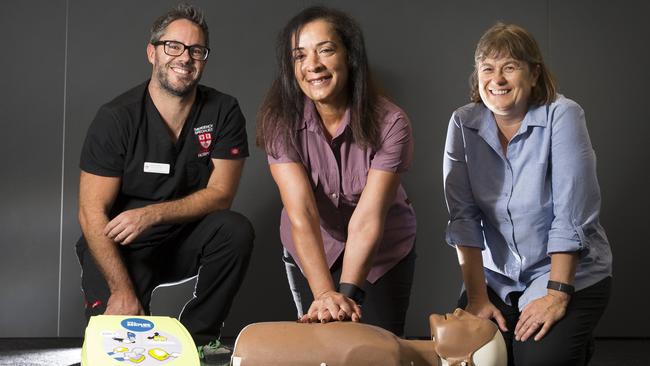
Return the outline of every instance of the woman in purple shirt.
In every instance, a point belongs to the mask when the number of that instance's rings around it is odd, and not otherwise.
[[[508,349],[510,365],[585,365],[593,352],[593,331],[606,306],[610,291],[612,256],[606,235],[599,222],[600,194],[596,174],[595,155],[587,132],[584,112],[577,103],[556,93],[556,85],[543,60],[537,43],[527,31],[515,25],[497,24],[488,30],[479,41],[475,54],[475,69],[471,79],[472,103],[455,110],[449,123],[444,160],[444,186],[450,217],[446,235],[447,242],[456,247],[465,287],[458,305],[481,317],[494,319],[502,330]]]
[[[278,45],[279,76],[273,84],[260,111],[257,132],[257,144],[267,152],[272,175],[278,186],[284,206],[280,229],[288,278],[300,320],[325,322],[340,320],[365,321],[402,335],[413,276],[415,256],[414,247],[416,227],[415,214],[400,181],[400,174],[410,167],[413,148],[410,123],[404,112],[379,94],[371,81],[362,33],[358,25],[347,15],[337,10],[321,7],[309,7],[291,19],[280,35]]]

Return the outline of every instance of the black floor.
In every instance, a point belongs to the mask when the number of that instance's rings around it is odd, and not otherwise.
[[[64,366],[77,365],[80,361],[80,348],[83,340],[76,338],[0,338],[0,365],[23,366]],[[650,366],[650,339],[596,339],[596,352],[589,366]],[[233,340],[225,340],[227,344],[232,345]]]

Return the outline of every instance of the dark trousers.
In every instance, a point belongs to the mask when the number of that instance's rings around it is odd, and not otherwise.
[[[406,313],[409,305],[410,295],[414,272],[416,255],[414,248],[405,258],[373,284],[366,281],[364,287],[366,295],[362,308],[362,322],[378,326],[390,331],[399,336],[403,336]],[[313,297],[308,282],[289,253],[285,249],[283,258],[290,287],[297,310],[298,318],[307,312],[313,301]],[[342,270],[342,262],[343,254],[331,268],[331,274],[335,284],[339,283]]]
[[[160,284],[171,283],[197,276],[194,296],[185,305],[178,318],[189,331],[198,346],[219,338],[221,328],[246,272],[253,246],[254,232],[250,222],[243,215],[227,210],[223,210],[208,215],[196,222],[181,225],[176,231],[161,242],[143,246],[120,246],[120,253],[130,275],[136,294],[148,315],[152,291]],[[86,317],[104,313],[110,292],[106,282],[96,265],[85,240],[82,235],[76,246],[77,253],[82,269],[82,286],[86,302]]]
[[[511,306],[505,304],[492,289],[488,287],[488,295],[491,302],[499,309],[506,320],[508,331],[502,332],[508,351],[508,365],[527,366],[578,366],[587,365],[594,351],[593,332],[609,300],[611,284],[611,276],[573,294],[567,307],[565,316],[552,326],[549,332],[539,341],[533,341],[534,334],[526,342],[514,341],[514,330],[520,315],[518,308],[518,301],[521,293],[510,293]],[[466,293],[464,290],[458,302],[458,307],[465,309],[467,303]]]

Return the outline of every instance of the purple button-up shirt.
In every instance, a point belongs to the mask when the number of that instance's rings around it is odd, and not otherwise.
[[[327,263],[331,267],[344,250],[346,245],[348,224],[365,186],[369,168],[398,173],[406,172],[411,164],[413,149],[412,133],[408,117],[400,108],[385,99],[380,99],[379,110],[381,144],[377,149],[370,148],[364,149],[354,142],[350,127],[349,108],[345,113],[342,124],[330,143],[324,133],[322,122],[313,102],[306,100],[303,121],[296,132],[295,146],[284,146],[277,159],[268,155],[269,164],[292,162],[299,162],[304,166],[309,175],[319,213],[321,231]],[[410,252],[414,244],[416,233],[416,220],[415,213],[404,189],[400,183],[386,217],[383,236],[367,279],[371,284],[376,281]],[[282,243],[296,261],[301,266],[291,234],[291,225],[286,209],[282,209],[280,231]]]

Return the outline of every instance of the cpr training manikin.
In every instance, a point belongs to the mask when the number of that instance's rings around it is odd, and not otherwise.
[[[301,366],[305,365],[324,366],[499,366],[507,365],[507,354],[504,341],[495,324],[488,320],[479,318],[460,309],[456,309],[453,313],[444,315],[432,314],[429,318],[432,340],[404,340],[381,328],[367,324],[352,322],[308,323],[284,322],[273,322],[255,323],[247,326],[241,331],[236,341],[232,361],[232,366]]]

